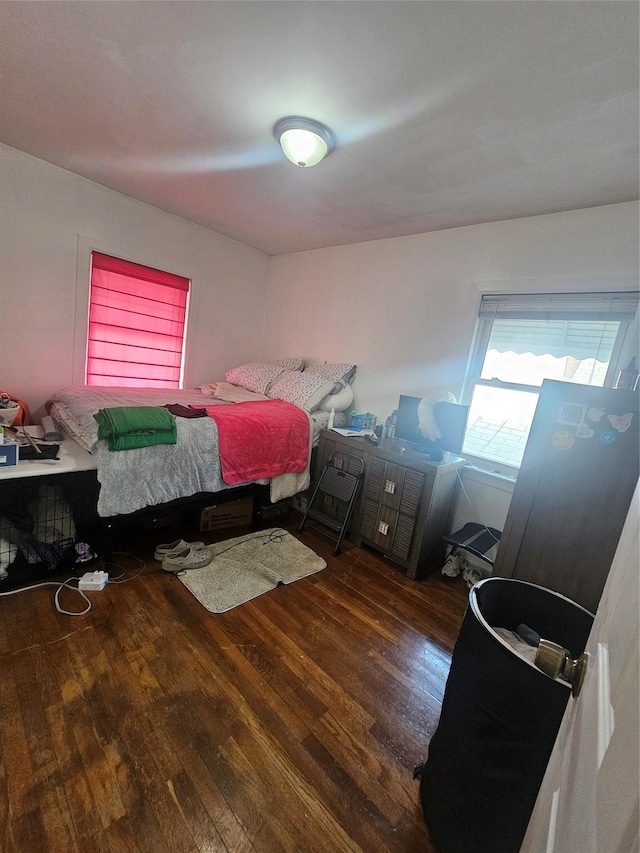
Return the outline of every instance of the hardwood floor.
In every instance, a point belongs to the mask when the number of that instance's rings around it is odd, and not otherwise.
[[[180,536],[221,540],[247,530],[198,535],[184,527],[125,537],[116,545],[148,561],[144,572],[132,580],[89,594],[93,607],[86,616],[74,618],[55,612],[52,586],[0,598],[0,732],[2,755],[0,778],[0,845],[6,853],[90,852],[275,851],[434,851],[422,817],[413,767],[426,757],[428,741],[436,726],[451,653],[468,599],[465,583],[435,574],[420,584],[405,578],[401,571],[372,553],[346,544],[338,558],[331,557],[333,541],[309,527],[298,537],[329,563],[325,570],[288,586],[282,586],[223,615],[206,612],[177,578],[162,571],[152,557],[154,544]],[[269,519],[264,526],[295,528],[299,515]],[[118,554],[114,559],[132,575],[139,567],[131,557]],[[77,594],[64,592],[62,606],[80,610]]]

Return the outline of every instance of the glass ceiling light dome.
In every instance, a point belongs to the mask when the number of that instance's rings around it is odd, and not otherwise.
[[[291,116],[280,119],[274,126],[273,132],[287,158],[293,163],[301,167],[310,167],[316,165],[334,149],[336,142],[334,134],[328,127],[314,120],[297,116]]]

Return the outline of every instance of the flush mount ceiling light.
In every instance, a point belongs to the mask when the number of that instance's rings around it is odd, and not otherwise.
[[[301,167],[308,167],[316,165],[334,149],[336,142],[333,132],[326,126],[312,119],[296,116],[281,118],[274,126],[273,132],[287,158],[293,163]]]

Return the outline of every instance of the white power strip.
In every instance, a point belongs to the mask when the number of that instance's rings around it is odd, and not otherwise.
[[[81,590],[90,591],[102,590],[108,582],[108,574],[103,571],[96,571],[92,572],[86,572],[79,580],[78,588]]]

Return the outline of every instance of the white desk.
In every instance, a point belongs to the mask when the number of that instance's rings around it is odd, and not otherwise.
[[[97,466],[94,457],[71,438],[66,437],[60,442],[59,459],[34,460],[19,460],[18,465],[0,469],[0,481],[40,476],[53,475],[95,470]],[[42,435],[41,426],[33,426],[25,428],[30,435],[37,437]]]

